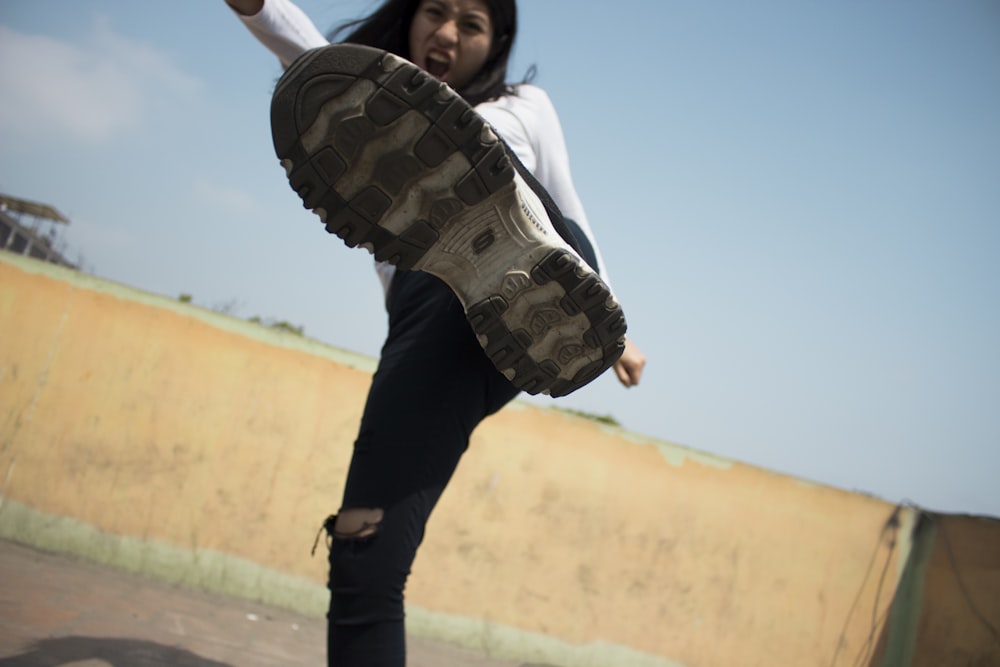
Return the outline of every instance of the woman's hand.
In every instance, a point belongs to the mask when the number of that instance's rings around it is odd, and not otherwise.
[[[633,344],[629,338],[625,339],[625,349],[622,355],[614,366],[614,370],[619,380],[626,388],[637,385],[639,383],[646,361],[645,355]]]
[[[226,3],[234,10],[238,13],[245,16],[253,16],[260,12],[264,4],[264,0],[226,0]]]

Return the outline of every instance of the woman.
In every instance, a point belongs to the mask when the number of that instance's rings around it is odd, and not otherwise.
[[[638,383],[646,360],[624,336],[624,320],[609,287],[579,257],[607,275],[571,178],[561,127],[547,95],[533,85],[506,85],[507,63],[516,33],[515,0],[388,0],[369,17],[341,28],[349,45],[332,46],[289,0],[226,0],[253,33],[288,68],[273,96],[272,123],[275,147],[297,192],[348,245],[372,249],[385,290],[390,328],[369,393],[347,479],[341,511],[323,524],[330,535],[329,664],[404,666],[403,588],[428,518],[478,424],[524,390],[558,396],[577,389],[611,365],[626,388]]]

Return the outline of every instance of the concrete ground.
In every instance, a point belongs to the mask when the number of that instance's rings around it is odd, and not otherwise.
[[[47,553],[0,539],[0,667],[222,667],[325,666],[325,620],[300,616],[288,611],[250,602],[184,589],[62,555]],[[528,667],[422,639],[410,638],[408,667]]]

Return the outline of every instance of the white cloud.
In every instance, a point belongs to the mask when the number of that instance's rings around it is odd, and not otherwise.
[[[114,33],[106,20],[98,20],[89,36],[80,44],[61,41],[42,35],[26,35],[0,25],[0,133],[34,137],[68,138],[91,143],[104,141],[117,132],[141,127],[143,118],[157,97],[164,94],[188,98],[202,88],[199,80],[183,72],[171,63],[167,55],[147,45]]]

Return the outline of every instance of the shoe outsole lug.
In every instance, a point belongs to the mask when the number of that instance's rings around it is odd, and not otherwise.
[[[320,215],[328,232],[341,238],[348,247],[367,247],[377,260],[438,275],[456,294],[488,358],[516,387],[532,394],[566,395],[593,380],[618,360],[624,348],[625,319],[609,288],[556,234],[543,230],[522,195],[524,186],[505,147],[481,117],[452,90],[410,63],[385,52],[354,45],[338,45],[310,51],[294,62],[279,82],[272,99],[271,122],[275,150],[304,206]]]

